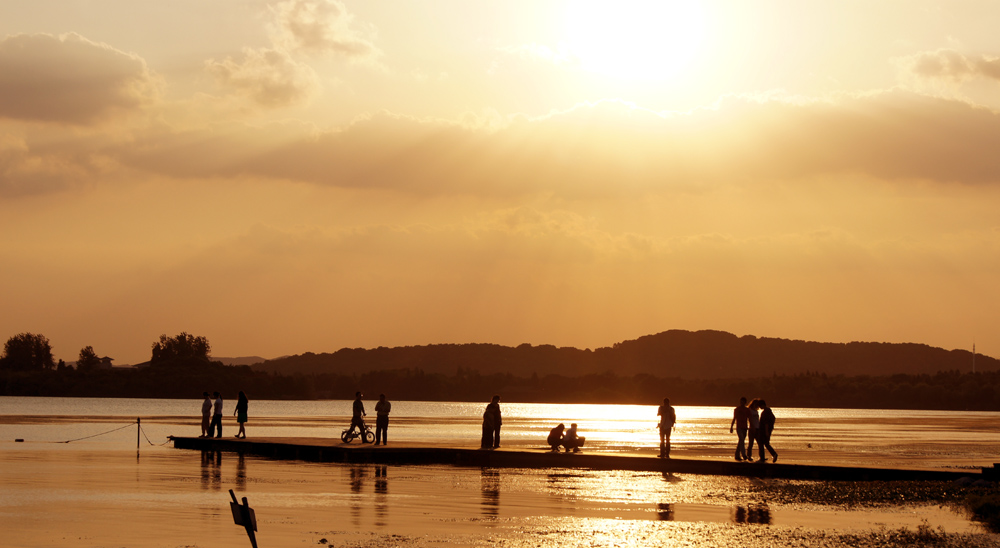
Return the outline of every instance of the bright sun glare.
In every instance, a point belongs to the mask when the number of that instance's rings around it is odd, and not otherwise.
[[[704,15],[699,2],[688,0],[635,0],[613,1],[580,0],[568,3],[565,21],[566,50],[579,61],[584,69],[611,77],[634,80],[663,80],[673,78],[690,64],[704,41]]]

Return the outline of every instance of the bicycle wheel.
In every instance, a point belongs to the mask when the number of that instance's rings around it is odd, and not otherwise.
[[[363,442],[366,443],[373,443],[375,439],[375,433],[370,430],[366,430],[364,433]]]
[[[341,436],[341,440],[345,443],[350,443],[353,439],[354,437],[350,431],[346,430],[342,432]]]

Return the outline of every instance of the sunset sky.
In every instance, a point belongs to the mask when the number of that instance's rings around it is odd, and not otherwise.
[[[157,337],[185,332],[208,337],[215,356],[276,356],[341,348],[480,342],[595,348],[669,329],[714,329],[760,336],[835,342],[914,342],[1000,354],[1000,2],[955,0],[642,2],[425,0],[418,2],[307,0],[3,0],[0,23],[0,340],[25,331],[48,336],[56,357],[73,362],[85,345],[120,365],[146,361]]]

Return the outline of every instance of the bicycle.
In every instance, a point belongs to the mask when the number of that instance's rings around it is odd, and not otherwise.
[[[351,443],[356,438],[361,438],[361,443],[373,443],[375,439],[374,431],[362,420],[360,426],[360,431],[352,426],[344,430],[341,435],[341,440],[345,443]]]

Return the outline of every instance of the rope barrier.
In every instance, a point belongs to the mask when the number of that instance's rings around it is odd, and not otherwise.
[[[132,422],[127,425],[105,432],[101,433],[70,440],[54,442],[49,443],[68,443],[105,435],[111,433],[125,429],[137,424],[137,422]]]
[[[143,436],[149,444],[149,445],[154,446],[163,446],[171,442],[170,438],[165,442],[161,444],[155,444],[149,439],[144,430],[141,426],[141,424],[140,423],[139,429]]]

